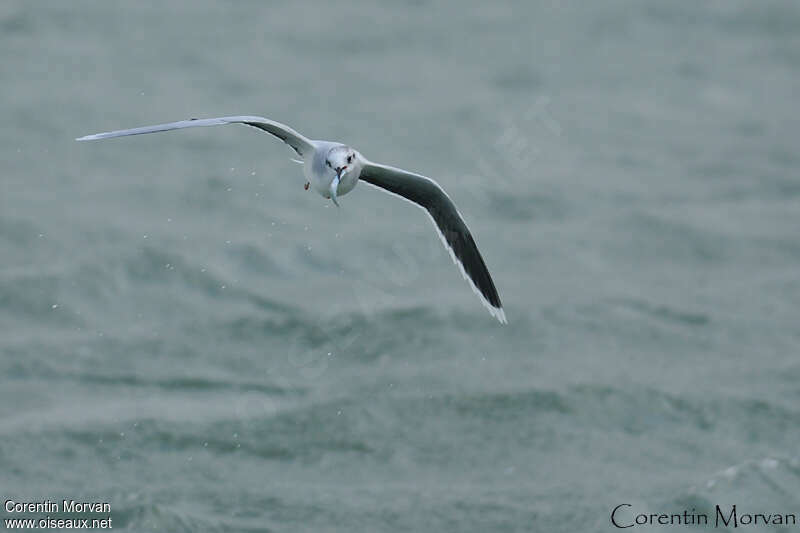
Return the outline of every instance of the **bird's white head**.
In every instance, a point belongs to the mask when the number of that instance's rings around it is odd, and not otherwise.
[[[341,179],[343,175],[350,173],[360,167],[358,155],[356,151],[348,146],[342,145],[336,145],[329,150],[326,159],[326,165],[334,171]]]
[[[338,193],[344,194],[353,188],[361,172],[362,164],[360,154],[349,146],[343,145],[336,145],[329,150],[326,156],[326,165],[334,174],[330,187],[330,195],[335,204],[338,205],[337,196]]]

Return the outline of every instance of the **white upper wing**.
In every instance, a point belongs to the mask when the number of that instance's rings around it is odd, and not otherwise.
[[[282,140],[302,156],[315,148],[313,142],[286,125],[262,117],[252,116],[230,116],[224,117],[201,119],[192,119],[175,122],[100,133],[77,138],[78,141],[97,140],[125,136],[145,134],[194,127],[203,127],[239,123],[248,125],[266,131]]]

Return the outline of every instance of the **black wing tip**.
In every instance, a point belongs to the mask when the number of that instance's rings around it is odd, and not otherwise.
[[[487,291],[483,287],[479,287],[479,291],[485,304],[491,315],[495,317],[501,324],[506,325],[507,323],[507,318],[502,304],[500,301],[499,296],[493,284],[493,282]]]

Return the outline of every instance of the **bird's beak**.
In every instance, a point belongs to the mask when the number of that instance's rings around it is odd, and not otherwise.
[[[342,173],[340,170],[332,181],[330,185],[330,196],[334,204],[339,207],[337,199],[338,186],[340,181],[340,177]]]

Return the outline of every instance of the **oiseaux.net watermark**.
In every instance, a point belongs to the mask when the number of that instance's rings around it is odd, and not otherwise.
[[[6,516],[3,520],[6,529],[113,529],[110,502],[83,502],[70,499],[64,499],[60,501],[45,500],[41,501],[19,501],[12,499],[5,499],[3,506]]]

